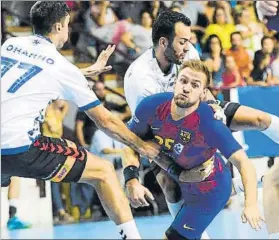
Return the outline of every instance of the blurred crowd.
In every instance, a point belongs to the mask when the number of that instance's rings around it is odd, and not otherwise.
[[[201,58],[207,65],[211,71],[213,76],[212,88],[216,94],[223,89],[250,85],[259,86],[279,85],[279,36],[277,32],[268,31],[264,24],[258,20],[253,1],[156,1],[93,1],[66,1],[71,10],[71,25],[69,42],[65,45],[65,49],[74,49],[74,62],[93,62],[105,45],[112,43],[118,47],[114,57],[110,60],[119,81],[123,78],[124,74],[130,63],[146,50],[152,46],[152,24],[157,15],[163,10],[169,9],[183,13],[192,21],[192,33],[191,42],[199,52]],[[118,174],[120,180],[123,184],[122,166],[121,162],[123,145],[110,138],[97,127],[84,112],[77,112],[75,120],[75,127],[74,131],[64,128],[63,121],[69,110],[68,102],[58,100],[48,106],[45,122],[42,126],[42,133],[47,136],[56,137],[64,137],[80,144],[95,154],[112,161]],[[71,222],[84,219],[101,219],[106,216],[94,189],[83,184],[62,184],[52,183],[52,194],[55,223]],[[2,42],[7,36],[6,28],[10,25],[24,26],[28,25],[28,13],[34,2],[14,2],[3,2],[2,10],[6,9],[20,16],[14,16],[11,24],[8,11],[2,16]],[[135,214],[148,214],[152,215],[167,211],[163,195],[153,175],[148,171],[148,160],[142,167],[143,169],[141,179],[153,193],[156,201],[147,208],[138,210],[134,209]],[[102,77],[96,81],[89,81],[91,87],[105,107],[119,116],[124,122],[130,119],[131,115],[128,105],[124,102],[112,102],[107,100],[107,93]]]

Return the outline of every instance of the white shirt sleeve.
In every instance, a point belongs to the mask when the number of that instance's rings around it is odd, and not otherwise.
[[[79,69],[68,61],[63,59],[60,64],[59,69],[60,74],[57,74],[58,80],[62,87],[63,91],[62,97],[66,100],[76,103],[79,108],[79,110],[84,111],[88,110],[91,108],[98,106],[100,102],[95,94],[89,87],[87,80]]]
[[[153,81],[155,80],[148,77],[149,76],[139,77],[135,77],[138,76],[138,72],[135,73],[133,73],[128,77],[126,74],[124,80],[125,90],[125,94],[126,100],[129,106],[132,113],[132,115],[134,115],[136,108],[141,101],[146,97],[160,92],[160,85]]]

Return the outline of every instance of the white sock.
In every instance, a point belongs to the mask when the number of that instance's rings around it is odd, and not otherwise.
[[[278,117],[274,115],[270,114],[271,118],[271,122],[270,126],[265,130],[261,132],[263,133],[268,137],[274,141],[275,143],[279,144],[279,117]]]
[[[141,239],[140,235],[139,233],[135,222],[134,219],[127,222],[121,224],[116,226],[118,229],[122,239]]]
[[[18,208],[18,199],[9,199],[9,206],[13,207]]]
[[[206,231],[205,230],[202,234],[201,239],[210,239]]]
[[[180,210],[184,202],[184,201],[182,198],[179,202],[175,203],[171,203],[167,201],[166,200],[168,208],[171,215],[173,219],[174,219]]]
[[[175,203],[171,203],[167,201],[166,200],[168,208],[171,215],[173,219],[174,219],[180,210],[184,202],[184,201],[182,198],[179,202]],[[210,239],[207,233],[204,231],[201,237],[201,239]]]
[[[232,184],[237,195],[238,194],[244,192],[244,186],[242,182],[242,179],[240,178],[233,178],[232,180]]]

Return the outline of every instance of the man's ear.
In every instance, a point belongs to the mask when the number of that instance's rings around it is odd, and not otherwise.
[[[204,89],[200,97],[201,102],[202,101],[206,101],[207,91],[208,91],[207,88],[204,88]]]
[[[163,48],[165,51],[167,49],[168,45],[168,39],[164,37],[161,37],[159,40],[159,46]]]
[[[60,23],[56,23],[55,22],[54,27],[55,32],[60,32],[62,28],[62,24]]]

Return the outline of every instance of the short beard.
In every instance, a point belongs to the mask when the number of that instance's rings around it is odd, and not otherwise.
[[[182,63],[178,58],[177,60],[176,53],[176,52],[173,47],[172,44],[168,44],[168,46],[165,52],[164,51],[164,56],[165,56],[169,63],[173,63],[177,65],[181,65]]]
[[[196,104],[196,102],[187,102],[184,100],[180,100],[182,99],[178,96],[180,95],[174,97],[174,101],[177,106],[177,107],[185,109],[186,108],[192,107],[192,106]]]

